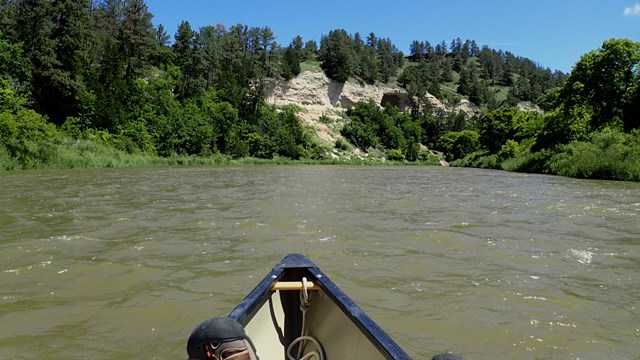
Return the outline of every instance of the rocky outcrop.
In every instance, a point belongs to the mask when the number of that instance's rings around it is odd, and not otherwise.
[[[349,81],[345,83],[336,82],[329,78],[319,69],[314,71],[306,71],[289,81],[280,80],[272,82],[267,89],[267,101],[272,104],[278,105],[295,104],[303,107],[305,111],[300,116],[305,124],[315,128],[318,136],[321,140],[332,144],[341,137],[339,133],[339,126],[333,128],[326,120],[338,121],[340,117],[339,113],[361,101],[367,101],[372,100],[378,104],[383,105],[387,103],[391,103],[397,106],[402,110],[406,110],[411,102],[405,91],[399,87],[380,85],[372,85]],[[322,117],[325,121],[318,121]]]
[[[398,86],[382,85],[371,85],[350,81],[342,83],[329,79],[320,69],[313,71],[305,71],[290,81],[280,80],[271,82],[267,89],[267,101],[275,105],[296,104],[301,106],[308,110],[307,117],[320,116],[324,113],[345,110],[359,102],[371,100],[382,106],[389,104],[395,105],[402,111],[407,111],[411,103],[411,99],[405,90]],[[448,107],[432,95],[427,93],[427,102],[434,107],[451,111],[461,111],[471,116],[479,115],[479,110],[476,105],[465,99],[452,107]]]
[[[348,153],[347,157],[354,156],[363,159],[367,156],[372,156],[379,158],[384,158],[384,153],[376,154],[377,150],[369,149],[364,153],[358,148],[346,151],[333,148],[338,140],[343,138],[340,133],[345,121],[341,113],[359,102],[372,100],[381,106],[390,104],[396,106],[402,111],[408,111],[411,104],[411,99],[407,92],[398,86],[361,84],[353,81],[342,83],[329,79],[322,70],[318,69],[304,72],[289,81],[279,80],[272,81],[267,88],[266,94],[267,102],[276,105],[285,105],[294,104],[303,108],[303,112],[298,115],[305,125],[314,129],[316,137],[334,149],[330,156],[339,159],[338,153]],[[427,94],[426,100],[432,107],[451,112],[462,112],[469,118],[479,116],[480,112],[478,106],[466,99],[462,99],[453,106],[447,106],[431,94]],[[533,111],[542,113],[539,107],[530,103],[520,103],[517,108],[522,111]],[[443,154],[423,148],[422,150],[431,152],[433,156],[440,158],[442,166],[448,166]]]
[[[466,99],[461,99],[458,103],[453,106],[453,111],[457,112],[461,112],[465,113],[468,117],[474,117],[479,115],[480,114],[480,110],[476,104]]]
[[[320,70],[315,71],[306,71],[289,81],[280,80],[272,82],[267,89],[267,102],[277,105],[296,104],[306,109],[300,116],[305,124],[315,128],[318,136],[321,140],[332,144],[341,137],[338,129],[332,127],[325,122],[319,121],[321,117],[325,119],[336,120],[340,119],[339,112],[346,110],[360,101],[367,101],[371,99],[377,103],[383,105],[385,99],[397,105],[408,106],[409,99],[404,90],[398,87],[371,85],[352,82],[340,83],[330,79]]]
[[[270,103],[277,104],[289,104],[294,103],[304,107],[317,106],[334,109],[346,109],[352,106],[359,101],[364,101],[370,99],[380,103],[386,91],[399,91],[400,89],[396,88],[350,82],[342,83],[331,80],[321,71],[306,71],[290,81],[274,81],[268,89],[267,94],[267,98]]]
[[[534,112],[542,115],[544,112],[539,106],[528,101],[524,102],[521,102],[516,105],[516,107],[519,111],[528,112]]]
[[[337,139],[341,138],[339,132],[340,124],[330,124],[341,120],[340,113],[359,102],[372,100],[382,106],[389,104],[395,105],[402,111],[407,111],[411,103],[411,99],[405,90],[397,86],[364,84],[352,81],[342,83],[330,80],[321,69],[310,71],[305,71],[289,81],[281,80],[274,80],[268,85],[266,94],[268,102],[275,105],[281,105],[294,104],[303,107],[305,111],[300,116],[304,123],[315,128],[318,138],[329,144],[334,144]],[[462,111],[471,116],[479,114],[478,108],[472,103],[467,100],[463,100],[453,108],[449,108],[432,95],[427,93],[427,101],[434,107],[450,111]]]

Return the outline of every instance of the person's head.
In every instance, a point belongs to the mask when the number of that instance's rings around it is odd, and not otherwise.
[[[254,347],[250,339],[246,334],[242,325],[235,320],[228,317],[216,317],[204,321],[193,330],[188,340],[187,349],[189,360],[204,360],[208,359],[223,360],[257,360]]]

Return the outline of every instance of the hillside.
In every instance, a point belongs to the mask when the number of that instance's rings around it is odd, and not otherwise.
[[[296,37],[288,44],[278,44],[271,28],[238,24],[229,27],[219,24],[192,28],[188,21],[182,21],[172,39],[161,26],[154,27],[144,1],[88,2],[56,6],[44,1],[36,13],[30,0],[15,0],[0,4],[0,58],[7,60],[0,64],[0,169],[71,167],[117,163],[113,160],[121,155],[168,159],[179,156],[194,158],[332,161],[338,157],[359,162],[359,157],[425,164],[434,163],[429,149],[440,151],[447,160],[463,165],[601,178],[638,179],[639,108],[638,43],[625,39],[612,39],[582,57],[569,75],[543,67],[532,60],[457,37],[449,43],[413,40],[406,55],[388,38],[371,33],[365,36],[335,28],[317,42]],[[87,161],[87,152],[100,161]]]
[[[304,111],[299,116],[305,125],[315,128],[318,138],[328,145],[333,146],[337,140],[343,138],[340,134],[341,120],[341,113],[359,102],[373,101],[381,106],[388,104],[394,105],[401,111],[409,111],[410,99],[407,91],[396,85],[382,84],[369,85],[351,79],[343,83],[329,79],[321,69],[317,68],[308,69],[291,80],[271,80],[266,93],[266,102],[275,105],[286,105],[293,104],[302,107]],[[479,114],[479,108],[464,98],[452,107],[447,106],[430,94],[427,94],[427,100],[431,106],[450,112],[463,112],[469,118]]]

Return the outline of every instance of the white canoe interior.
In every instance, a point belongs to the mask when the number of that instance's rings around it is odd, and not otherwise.
[[[323,291],[318,289],[309,291],[310,297],[310,304],[306,316],[306,326],[305,333],[319,341],[324,351],[325,359],[352,359],[357,360],[372,359],[386,359],[378,349],[363,333],[359,328]],[[246,332],[252,340],[256,348],[258,356],[263,360],[287,359],[284,347],[281,343],[278,334],[278,327],[283,329],[285,312],[280,301],[280,295],[282,291],[298,291],[294,286],[289,290],[277,290],[272,292],[270,300],[265,303],[245,327]],[[316,350],[312,342],[307,342],[303,354]],[[270,306],[271,302],[277,324],[273,322]],[[289,311],[302,311],[299,309],[293,309]]]

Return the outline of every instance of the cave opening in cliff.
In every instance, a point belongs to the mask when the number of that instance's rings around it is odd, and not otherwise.
[[[407,94],[391,93],[385,93],[382,98],[380,104],[381,106],[385,107],[389,106],[393,106],[397,107],[401,111],[405,111],[409,105],[409,100]]]

